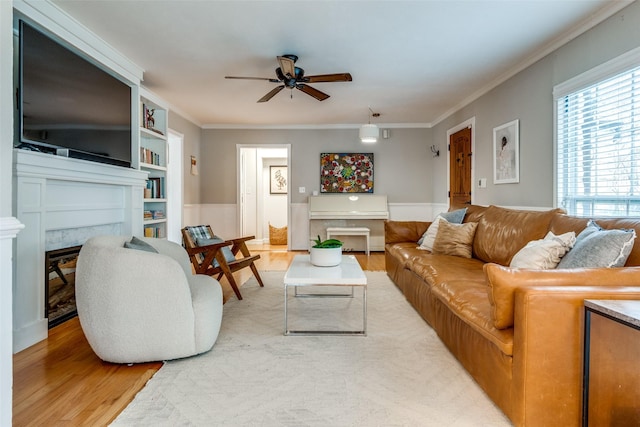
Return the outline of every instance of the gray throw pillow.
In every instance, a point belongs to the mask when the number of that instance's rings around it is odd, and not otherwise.
[[[224,242],[224,240],[219,237],[214,235],[214,237],[210,239],[204,238],[197,238],[197,246],[204,246]],[[231,246],[225,246],[221,248],[224,257],[227,263],[229,263],[236,260],[236,259],[231,250]],[[214,259],[212,264],[214,267],[218,267],[218,263],[216,259]]]
[[[438,216],[443,218],[450,223],[457,224],[461,224],[463,221],[466,214],[467,208],[458,209],[453,211],[440,213]],[[417,242],[419,246],[423,244],[425,238],[428,231],[426,231]],[[437,219],[437,216],[434,220],[434,223]]]
[[[557,267],[559,269],[582,268],[623,267],[631,252],[636,236],[635,230],[619,229],[606,230],[597,225],[593,220],[590,220],[584,230],[577,236],[575,245],[562,259]]]
[[[153,246],[146,242],[134,236],[133,236],[131,240],[124,243],[124,247],[126,248],[140,250],[155,253],[159,253]]]

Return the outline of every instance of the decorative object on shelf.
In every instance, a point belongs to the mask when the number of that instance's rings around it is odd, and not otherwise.
[[[519,120],[514,120],[493,129],[493,152],[494,184],[515,183],[519,183]]]
[[[150,129],[154,129],[155,124],[155,120],[153,116],[155,112],[155,109],[151,108],[147,108],[145,112],[146,116],[146,127]]]
[[[190,173],[195,176],[199,175],[197,165],[197,161],[196,157],[192,155],[191,158],[191,168]]]
[[[359,133],[360,140],[364,143],[374,143],[378,141],[379,135],[379,129],[377,125],[371,123],[371,117],[379,117],[381,113],[374,113],[369,106],[369,119],[368,123],[361,126]]]
[[[432,153],[433,157],[438,157],[440,156],[440,152],[438,146],[436,145],[432,145],[430,148],[430,149]]]
[[[320,160],[321,166],[320,189],[321,193],[373,193],[373,153],[322,153]]]
[[[270,166],[270,194],[286,194],[288,189],[287,180],[288,176],[287,171],[287,166]]]
[[[329,267],[339,265],[342,259],[342,248],[343,244],[340,240],[334,239],[328,239],[323,241],[318,234],[317,239],[313,240],[314,244],[310,249],[310,261],[312,265],[323,267]]]

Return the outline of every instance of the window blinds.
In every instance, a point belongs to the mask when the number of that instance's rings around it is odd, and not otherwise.
[[[640,65],[556,97],[556,188],[557,206],[562,207],[570,214],[582,216],[640,216]]]

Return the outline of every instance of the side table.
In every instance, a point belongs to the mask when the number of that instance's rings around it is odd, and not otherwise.
[[[584,368],[583,373],[583,426],[613,426],[640,425],[640,300],[585,300]]]

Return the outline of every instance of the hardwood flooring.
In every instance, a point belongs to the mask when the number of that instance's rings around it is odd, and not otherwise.
[[[94,354],[84,336],[78,320],[74,318],[50,330],[48,339],[34,345],[14,356],[13,411],[13,426],[99,426],[108,425],[128,405],[135,395],[157,371],[162,366],[162,362],[128,365],[122,365],[103,362]],[[261,245],[249,247],[251,251],[260,253],[261,257],[257,264],[259,270],[286,270],[293,256],[303,252],[289,252],[283,247]],[[384,252],[376,252],[368,256],[355,252],[356,257],[364,270],[384,270]],[[248,268],[236,273],[236,282],[243,283],[252,276]],[[224,278],[222,284],[225,301],[236,296]]]

